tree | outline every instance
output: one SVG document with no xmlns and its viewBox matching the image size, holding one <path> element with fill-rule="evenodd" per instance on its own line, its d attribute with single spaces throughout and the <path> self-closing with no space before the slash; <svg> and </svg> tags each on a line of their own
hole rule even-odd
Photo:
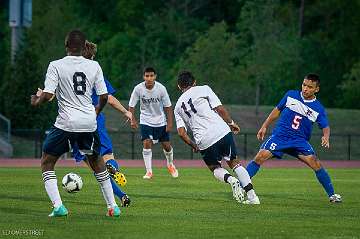
<svg viewBox="0 0 360 239">
<path fill-rule="evenodd" d="M 342 91 L 342 96 L 339 100 L 340 102 L 339 106 L 340 105 L 346 108 L 353 108 L 360 109 L 360 96 L 359 92 L 360 86 L 360 62 L 357 62 L 352 68 L 350 72 L 344 76 L 345 81 L 342 83 L 340 87 Z"/>
</svg>

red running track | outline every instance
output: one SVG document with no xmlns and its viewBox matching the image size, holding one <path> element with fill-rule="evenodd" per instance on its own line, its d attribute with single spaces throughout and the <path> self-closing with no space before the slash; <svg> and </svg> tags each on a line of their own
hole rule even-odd
<svg viewBox="0 0 360 239">
<path fill-rule="evenodd" d="M 0 167 L 40 167 L 40 159 L 35 159 L 25 158 L 21 159 L 12 158 L 8 159 L 0 159 Z M 303 168 L 308 167 L 301 162 L 297 160 L 281 160 L 273 159 L 265 162 L 264 167 L 269 168 Z M 360 168 L 360 160 L 353 160 L 349 161 L 345 160 L 338 160 L 336 161 L 321 161 L 322 165 L 326 168 Z M 206 167 L 205 163 L 201 160 L 190 160 L 182 159 L 184 160 L 177 159 L 179 160 L 175 160 L 175 165 L 180 168 L 191 167 Z M 75 163 L 75 160 L 70 158 L 68 159 L 60 159 L 57 164 L 57 167 L 86 167 L 85 163 Z M 119 164 L 123 167 L 144 167 L 143 160 L 118 160 Z M 166 160 L 153 160 L 153 167 L 166 167 Z M 247 161 L 241 161 L 243 165 L 247 165 Z"/>
</svg>

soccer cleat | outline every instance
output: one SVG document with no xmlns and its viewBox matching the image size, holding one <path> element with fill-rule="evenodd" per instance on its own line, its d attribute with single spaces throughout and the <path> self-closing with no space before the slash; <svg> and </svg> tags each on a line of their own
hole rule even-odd
<svg viewBox="0 0 360 239">
<path fill-rule="evenodd" d="M 337 194 L 333 194 L 333 195 L 329 197 L 330 203 L 340 203 L 342 202 L 342 198 L 341 195 Z"/>
<path fill-rule="evenodd" d="M 167 167 L 169 172 L 173 178 L 177 178 L 178 176 L 178 171 L 175 166 L 175 165 L 172 164 Z"/>
<path fill-rule="evenodd" d="M 143 177 L 143 179 L 151 179 L 153 176 L 152 172 L 147 172 Z"/>
<path fill-rule="evenodd" d="M 129 207 L 131 202 L 130 198 L 125 194 L 121 199 L 122 207 Z"/>
<path fill-rule="evenodd" d="M 53 212 L 52 210 L 51 214 L 47 215 L 50 217 L 60 217 L 67 216 L 68 214 L 68 210 L 64 207 L 66 206 L 62 205 L 58 207 L 53 209 Z"/>
<path fill-rule="evenodd" d="M 233 180 L 230 184 L 232 189 L 234 199 L 240 203 L 244 201 L 244 191 L 240 185 L 240 182 L 236 179 L 237 180 Z"/>
<path fill-rule="evenodd" d="M 109 208 L 107 213 L 106 216 L 111 217 L 119 217 L 121 212 L 119 207 L 117 206 L 112 207 L 114 208 Z"/>
<path fill-rule="evenodd" d="M 121 186 L 125 186 L 127 182 L 126 178 L 124 174 L 119 172 L 117 168 L 110 164 L 106 164 L 107 170 L 109 173 L 109 174 L 114 180 L 117 184 Z"/>
<path fill-rule="evenodd" d="M 241 203 L 245 204 L 249 204 L 256 205 L 260 204 L 260 201 L 257 195 L 255 198 L 251 199 L 250 200 L 249 198 Z"/>
</svg>

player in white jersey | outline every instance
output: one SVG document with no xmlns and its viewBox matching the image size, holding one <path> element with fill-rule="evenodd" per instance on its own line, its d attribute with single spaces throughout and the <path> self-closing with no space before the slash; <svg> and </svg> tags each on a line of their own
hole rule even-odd
<svg viewBox="0 0 360 239">
<path fill-rule="evenodd" d="M 141 139 L 143 142 L 143 157 L 146 170 L 146 174 L 142 177 L 145 179 L 150 179 L 153 177 L 152 166 L 152 145 L 160 142 L 163 148 L 164 154 L 167 160 L 167 167 L 169 172 L 174 178 L 178 178 L 178 171 L 175 166 L 173 160 L 173 149 L 170 142 L 169 132 L 171 131 L 173 123 L 173 116 L 170 99 L 166 89 L 163 85 L 156 80 L 156 74 L 155 69 L 151 67 L 146 67 L 143 74 L 144 81 L 136 86 L 133 90 L 129 103 L 129 110 L 133 116 L 131 123 L 132 129 L 139 128 L 135 116 L 135 107 L 140 99 L 140 119 Z"/>
<path fill-rule="evenodd" d="M 228 183 L 231 185 L 234 197 L 238 202 L 246 204 L 260 204 L 259 198 L 256 195 L 248 173 L 244 167 L 240 164 L 237 154 L 232 132 L 237 133 L 241 130 L 239 127 L 231 118 L 229 114 L 219 99 L 209 86 L 196 86 L 196 82 L 191 72 L 187 71 L 182 71 L 178 77 L 178 88 L 184 93 L 179 97 L 174 110 L 178 133 L 184 142 L 192 147 L 194 151 L 200 151 L 204 161 L 215 177 L 222 182 Z M 228 165 L 236 174 L 237 178 L 231 175 L 226 169 L 222 168 L 221 162 L 224 158 Z M 187 133 L 187 130 L 191 131 L 195 141 L 194 143 Z M 244 201 L 244 191 L 245 191 L 248 199 Z M 244 187 L 241 189 L 240 183 Z"/>
<path fill-rule="evenodd" d="M 46 191 L 53 204 L 54 209 L 49 216 L 52 217 L 67 216 L 68 211 L 62 202 L 57 185 L 57 179 L 55 174 L 54 167 L 59 157 L 66 152 L 70 151 L 70 146 L 77 145 L 79 149 L 83 154 L 87 154 L 91 168 L 94 170 L 95 176 L 100 185 L 108 209 L 107 216 L 120 216 L 120 210 L 115 201 L 110 180 L 109 174 L 102 159 L 98 157 L 100 149 L 100 143 L 97 128 L 96 116 L 100 113 L 107 101 L 108 96 L 101 67 L 96 61 L 86 59 L 81 55 L 85 45 L 85 36 L 81 31 L 73 30 L 66 35 L 65 44 L 67 56 L 61 59 L 50 62 L 47 72 L 43 92 L 39 95 L 31 95 L 31 105 L 37 106 L 52 99 L 55 93 L 58 104 L 58 115 L 55 123 L 47 136 L 43 146 L 43 152 L 41 160 L 42 173 Z M 99 104 L 94 108 L 91 98 L 93 87 L 99 97 Z"/>
</svg>

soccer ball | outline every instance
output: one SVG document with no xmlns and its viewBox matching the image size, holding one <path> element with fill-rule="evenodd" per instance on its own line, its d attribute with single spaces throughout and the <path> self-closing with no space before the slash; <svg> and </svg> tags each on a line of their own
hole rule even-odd
<svg viewBox="0 0 360 239">
<path fill-rule="evenodd" d="M 81 190 L 83 183 L 81 177 L 77 174 L 73 173 L 69 173 L 65 175 L 62 180 L 62 186 L 65 191 L 69 193 L 75 193 Z"/>
</svg>

